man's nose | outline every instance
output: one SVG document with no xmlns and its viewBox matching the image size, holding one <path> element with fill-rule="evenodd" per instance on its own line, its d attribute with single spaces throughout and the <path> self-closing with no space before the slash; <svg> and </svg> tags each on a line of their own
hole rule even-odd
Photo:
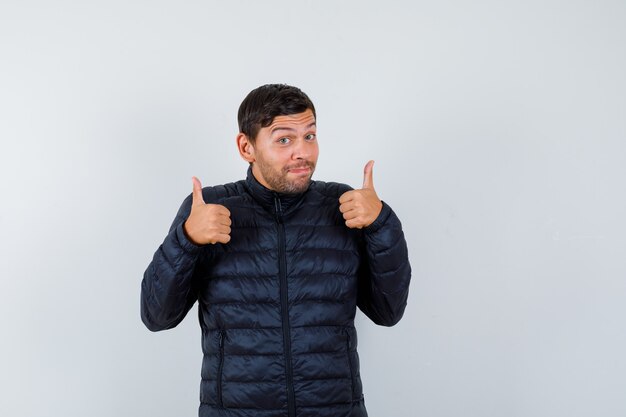
<svg viewBox="0 0 626 417">
<path fill-rule="evenodd" d="M 311 147 L 309 143 L 303 138 L 299 138 L 294 145 L 292 155 L 292 159 L 306 159 L 310 156 L 311 152 Z"/>
</svg>

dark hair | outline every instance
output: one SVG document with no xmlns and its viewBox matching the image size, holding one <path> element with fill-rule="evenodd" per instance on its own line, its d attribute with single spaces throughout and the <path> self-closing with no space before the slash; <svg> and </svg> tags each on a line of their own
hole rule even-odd
<svg viewBox="0 0 626 417">
<path fill-rule="evenodd" d="M 316 116 L 315 108 L 312 102 L 307 95 L 298 88 L 284 84 L 268 84 L 259 87 L 251 91 L 246 97 L 241 104 L 238 111 L 238 121 L 240 132 L 248 136 L 249 140 L 254 141 L 260 129 L 269 126 L 277 116 L 302 113 L 308 109 L 312 110 L 314 116 Z"/>
</svg>

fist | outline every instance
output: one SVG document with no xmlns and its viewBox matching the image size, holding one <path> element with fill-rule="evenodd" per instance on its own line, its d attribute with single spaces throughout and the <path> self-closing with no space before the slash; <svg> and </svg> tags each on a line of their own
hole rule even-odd
<svg viewBox="0 0 626 417">
<path fill-rule="evenodd" d="M 340 205 L 339 209 L 343 216 L 347 227 L 360 229 L 368 226 L 373 223 L 380 213 L 382 209 L 382 203 L 375 192 L 373 182 L 373 169 L 374 161 L 369 161 L 364 168 L 364 176 L 363 187 L 360 189 L 348 191 L 341 196 L 339 200 Z"/>
<path fill-rule="evenodd" d="M 230 212 L 225 206 L 217 204 L 206 204 L 203 199 L 202 192 L 202 187 L 199 179 L 192 177 L 193 186 L 192 203 L 190 214 L 184 225 L 184 230 L 187 236 L 194 244 L 198 245 L 222 243 L 228 243 L 230 240 L 231 225 Z"/>
</svg>

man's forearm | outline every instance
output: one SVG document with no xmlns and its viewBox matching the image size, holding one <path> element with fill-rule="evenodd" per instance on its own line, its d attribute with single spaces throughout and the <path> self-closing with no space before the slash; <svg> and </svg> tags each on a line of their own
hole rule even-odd
<svg viewBox="0 0 626 417">
<path fill-rule="evenodd" d="M 196 295 L 193 283 L 193 274 L 201 248 L 190 242 L 183 232 L 182 222 L 172 229 L 162 244 L 156 252 L 151 263 L 145 271 L 141 287 L 141 318 L 145 325 L 152 331 L 162 330 L 174 327 L 182 320 L 195 301 Z"/>
<path fill-rule="evenodd" d="M 408 257 L 407 247 L 400 221 L 388 205 L 385 204 L 378 219 L 369 227 L 364 230 L 366 260 L 359 284 L 359 306 L 364 313 L 377 324 L 391 326 L 397 323 L 401 318 L 405 310 L 408 294 L 411 275 L 411 269 Z"/>
</svg>

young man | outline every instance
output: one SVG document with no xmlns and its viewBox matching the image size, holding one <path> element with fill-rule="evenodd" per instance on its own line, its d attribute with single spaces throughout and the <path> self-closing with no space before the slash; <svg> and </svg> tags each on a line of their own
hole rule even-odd
<svg viewBox="0 0 626 417">
<path fill-rule="evenodd" d="M 168 234 L 145 272 L 141 289 L 141 318 L 151 331 L 172 328 L 180 322 L 194 303 L 198 300 L 203 354 L 199 416 L 258 417 L 361 417 L 367 415 L 362 394 L 354 319 L 357 306 L 378 325 L 392 326 L 402 317 L 405 308 L 411 274 L 406 245 L 400 222 L 390 207 L 381 201 L 374 190 L 371 160 L 365 167 L 363 189 L 353 190 L 348 185 L 311 181 L 318 157 L 315 108 L 309 98 L 298 88 L 285 85 L 264 85 L 250 92 L 240 106 L 238 117 L 240 132 L 237 138 L 238 151 L 250 165 L 246 179 L 230 184 L 202 188 L 199 180 L 193 177 L 193 193 L 183 203 Z"/>
</svg>

